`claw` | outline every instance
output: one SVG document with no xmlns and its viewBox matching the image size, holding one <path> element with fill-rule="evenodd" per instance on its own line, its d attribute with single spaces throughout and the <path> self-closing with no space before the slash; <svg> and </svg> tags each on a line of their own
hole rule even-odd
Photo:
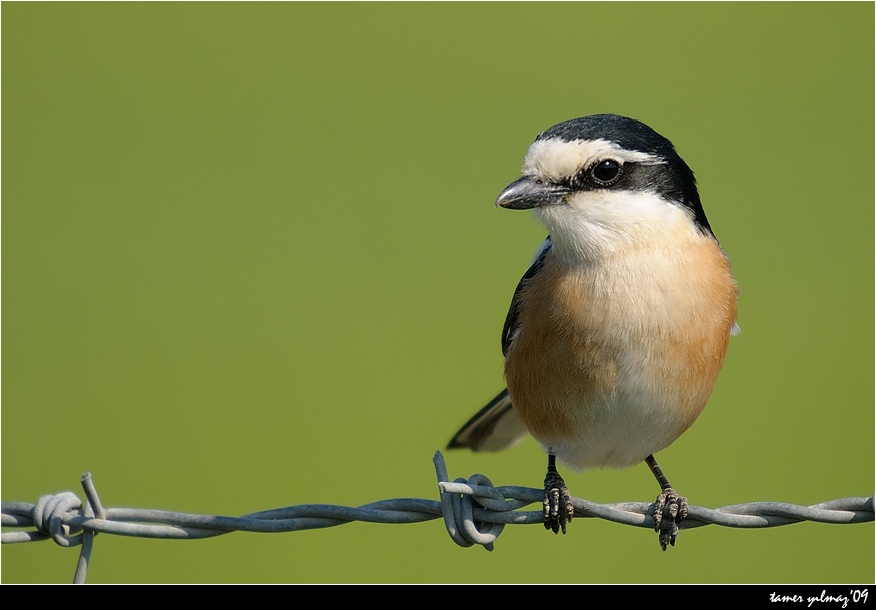
<svg viewBox="0 0 876 610">
<path fill-rule="evenodd" d="M 654 507 L 654 514 L 655 530 L 659 535 L 659 542 L 663 551 L 669 546 L 674 546 L 679 530 L 679 524 L 688 516 L 688 503 L 686 498 L 678 495 L 672 487 L 667 487 L 656 499 Z"/>
<path fill-rule="evenodd" d="M 556 535 L 561 530 L 565 535 L 568 522 L 572 520 L 574 513 L 574 507 L 571 499 L 571 495 L 563 479 L 556 470 L 554 456 L 549 454 L 549 462 L 544 484 L 543 521 L 545 528 L 553 531 Z"/>
</svg>

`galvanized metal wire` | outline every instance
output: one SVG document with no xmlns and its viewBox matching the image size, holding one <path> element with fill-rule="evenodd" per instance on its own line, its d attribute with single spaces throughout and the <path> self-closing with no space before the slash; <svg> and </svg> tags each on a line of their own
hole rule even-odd
<svg viewBox="0 0 876 610">
<path fill-rule="evenodd" d="M 541 524 L 543 490 L 516 486 L 494 487 L 488 478 L 479 474 L 450 481 L 443 456 L 439 450 L 433 460 L 438 480 L 439 500 L 399 498 L 374 502 L 357 507 L 317 504 L 296 505 L 234 517 L 192 514 L 150 509 L 103 508 L 89 472 L 83 475 L 81 482 L 86 497 L 85 504 L 72 492 L 43 496 L 34 504 L 22 502 L 2 502 L 2 528 L 32 528 L 28 531 L 2 531 L 3 545 L 52 539 L 61 547 L 82 546 L 74 577 L 75 584 L 85 582 L 95 536 L 99 533 L 148 538 L 181 539 L 205 538 L 236 532 L 287 532 L 332 527 L 356 521 L 397 524 L 422 522 L 442 518 L 452 540 L 461 547 L 479 545 L 493 551 L 494 542 L 508 524 Z M 875 520 L 873 496 L 844 498 L 809 506 L 802 506 L 777 502 L 756 502 L 711 509 L 690 505 L 687 518 L 680 524 L 681 530 L 714 525 L 738 528 L 760 528 L 781 526 L 806 521 L 841 524 L 861 523 Z M 598 504 L 574 497 L 575 518 L 599 518 L 617 523 L 654 529 L 653 503 L 633 502 Z M 533 503 L 540 505 L 537 511 L 518 510 Z"/>
</svg>

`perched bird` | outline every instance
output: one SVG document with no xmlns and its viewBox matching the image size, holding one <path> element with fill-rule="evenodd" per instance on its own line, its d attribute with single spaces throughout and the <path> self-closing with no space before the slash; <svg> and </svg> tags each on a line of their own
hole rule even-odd
<svg viewBox="0 0 876 610">
<path fill-rule="evenodd" d="M 706 405 L 724 361 L 730 336 L 737 332 L 737 288 L 727 256 L 716 239 L 702 207 L 693 172 L 677 153 L 672 143 L 641 122 L 611 113 L 570 119 L 539 134 L 525 156 L 521 177 L 499 193 L 496 205 L 510 210 L 531 209 L 550 232 L 517 286 L 501 335 L 507 387 L 462 427 L 448 446 L 486 452 L 504 449 L 531 433 L 548 454 L 544 507 L 544 526 L 556 533 L 574 517 L 571 495 L 556 467 L 556 460 L 571 469 L 626 468 L 645 460 L 662 488 L 653 508 L 661 548 L 675 544 L 679 524 L 687 515 L 687 500 L 674 490 L 653 457 L 690 427 Z"/>
</svg>

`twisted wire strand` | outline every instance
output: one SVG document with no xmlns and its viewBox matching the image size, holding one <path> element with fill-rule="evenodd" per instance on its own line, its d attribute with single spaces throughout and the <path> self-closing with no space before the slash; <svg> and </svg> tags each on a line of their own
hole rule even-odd
<svg viewBox="0 0 876 610">
<path fill-rule="evenodd" d="M 213 537 L 237 531 L 268 533 L 288 532 L 332 527 L 355 521 L 378 523 L 416 523 L 442 518 L 452 540 L 461 547 L 479 545 L 490 551 L 506 525 L 542 523 L 543 490 L 516 486 L 494 486 L 486 476 L 479 474 L 450 482 L 443 456 L 439 450 L 433 459 L 438 481 L 440 500 L 398 498 L 379 501 L 357 507 L 317 504 L 304 504 L 257 512 L 238 517 L 193 514 L 151 509 L 103 508 L 89 472 L 83 475 L 81 482 L 86 498 L 85 504 L 72 492 L 43 496 L 34 504 L 22 502 L 3 502 L 1 526 L 5 528 L 35 528 L 31 531 L 2 532 L 2 544 L 9 544 L 51 539 L 61 547 L 82 546 L 73 582 L 84 582 L 96 534 L 102 533 L 136 537 L 170 539 L 193 539 Z M 681 530 L 714 525 L 738 528 L 759 528 L 780 526 L 807 521 L 842 524 L 874 521 L 874 497 L 849 497 L 806 506 L 777 502 L 757 502 L 712 509 L 690 505 L 687 518 L 680 524 Z M 599 504 L 573 497 L 576 518 L 597 518 L 632 526 L 654 528 L 653 503 L 633 502 Z M 540 505 L 537 511 L 518 510 L 533 503 Z"/>
</svg>

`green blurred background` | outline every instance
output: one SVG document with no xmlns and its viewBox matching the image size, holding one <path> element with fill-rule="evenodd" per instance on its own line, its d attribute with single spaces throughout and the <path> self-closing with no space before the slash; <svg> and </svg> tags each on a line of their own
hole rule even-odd
<svg viewBox="0 0 876 610">
<path fill-rule="evenodd" d="M 517 176 L 524 152 L 539 131 L 571 117 L 607 111 L 638 117 L 671 139 L 697 173 L 706 211 L 741 283 L 740 325 L 710 405 L 691 431 L 657 457 L 672 481 L 696 505 L 709 507 L 768 500 L 807 505 L 848 496 L 870 496 L 874 488 L 874 47 L 872 3 L 355 3 L 39 3 L 2 4 L 2 500 L 35 502 L 41 494 L 79 489 L 80 473 L 91 471 L 104 505 L 232 515 L 304 503 L 355 505 L 396 497 L 438 499 L 432 454 L 503 385 L 499 336 L 510 296 L 544 232 L 530 215 L 492 208 L 497 192 Z M 582 518 L 557 538 L 538 525 L 506 527 L 493 552 L 455 546 L 440 520 L 405 526 L 360 523 L 288 534 L 235 533 L 203 541 L 148 540 L 104 535 L 97 539 L 88 582 L 497 583 L 540 582 L 836 583 L 874 581 L 874 525 L 801 524 L 761 530 L 708 527 L 682 532 L 677 546 L 662 554 L 653 531 Z M 535 441 L 499 454 L 445 453 L 451 478 L 483 472 L 497 485 L 540 486 L 546 459 Z M 78 552 L 43 542 L 2 547 L 3 582 L 70 582 Z M 653 501 L 658 487 L 645 465 L 633 469 L 565 475 L 573 494 L 596 502 Z"/>
</svg>

